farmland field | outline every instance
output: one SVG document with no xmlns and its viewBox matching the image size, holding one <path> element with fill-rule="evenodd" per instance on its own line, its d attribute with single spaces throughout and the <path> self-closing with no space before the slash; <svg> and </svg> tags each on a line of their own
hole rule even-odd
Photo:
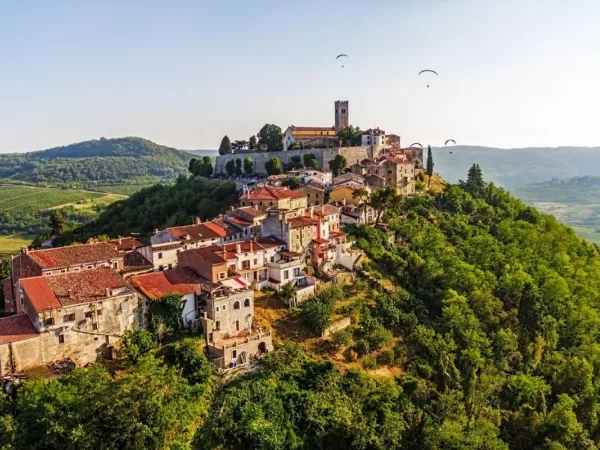
<svg viewBox="0 0 600 450">
<path fill-rule="evenodd" d="M 34 237 L 49 232 L 48 223 L 53 210 L 60 209 L 66 219 L 66 227 L 70 228 L 94 219 L 107 206 L 113 202 L 127 197 L 122 195 L 85 191 L 22 186 L 0 185 L 0 253 L 14 253 L 25 245 L 29 244 Z"/>
</svg>

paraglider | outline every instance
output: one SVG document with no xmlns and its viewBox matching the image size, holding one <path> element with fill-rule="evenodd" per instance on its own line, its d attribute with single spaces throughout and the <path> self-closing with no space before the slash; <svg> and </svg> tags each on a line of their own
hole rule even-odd
<svg viewBox="0 0 600 450">
<path fill-rule="evenodd" d="M 410 145 L 411 148 L 416 145 L 417 145 L 421 148 L 423 148 L 423 146 L 419 143 L 417 142 Z"/>
<path fill-rule="evenodd" d="M 438 76 L 438 73 L 436 71 L 428 69 L 427 69 L 420 71 L 418 75 L 420 76 L 425 73 L 431 73 L 435 75 L 436 76 Z M 428 83 L 427 88 L 429 88 L 429 84 Z"/>
<path fill-rule="evenodd" d="M 445 145 L 448 145 L 449 142 L 451 142 L 456 145 L 456 141 L 453 139 L 448 139 L 447 141 L 446 139 Z"/>
<path fill-rule="evenodd" d="M 337 60 L 341 58 L 345 58 L 349 59 L 349 56 L 346 54 L 340 54 L 336 57 L 336 61 Z M 342 65 L 342 68 L 344 68 L 344 65 Z"/>
</svg>

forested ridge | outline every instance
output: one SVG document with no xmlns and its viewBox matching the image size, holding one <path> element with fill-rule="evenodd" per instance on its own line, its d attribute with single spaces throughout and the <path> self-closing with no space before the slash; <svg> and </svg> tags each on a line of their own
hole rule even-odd
<svg viewBox="0 0 600 450">
<path fill-rule="evenodd" d="M 511 197 L 507 192 L 470 175 L 468 182 L 447 186 L 443 192 L 404 199 L 386 211 L 382 229 L 366 226 L 349 230 L 368 258 L 350 289 L 360 292 L 358 301 L 343 306 L 353 321 L 346 339 L 332 340 L 352 353 L 366 354 L 392 337 L 396 345 L 384 364 L 398 367 L 400 375 L 386 378 L 358 368 L 345 370 L 325 356 L 315 359 L 293 342 L 279 343 L 277 351 L 265 358 L 255 372 L 223 382 L 212 378 L 201 356 L 179 347 L 174 358 L 167 347 L 157 356 L 140 356 L 142 345 L 127 344 L 130 365 L 121 373 L 99 376 L 94 368 L 82 369 L 59 381 L 29 382 L 17 390 L 15 398 L 0 398 L 0 435 L 5 449 L 56 448 L 157 448 L 238 449 L 596 449 L 600 443 L 600 257 L 596 246 L 578 238 L 571 229 Z M 141 415 L 161 381 L 173 382 L 173 400 L 160 395 L 151 414 Z M 108 409 L 116 429 L 110 428 L 102 410 L 113 400 L 116 406 Z M 78 401 L 78 393 L 93 392 L 98 382 L 103 389 Z M 164 432 L 172 423 L 179 434 Z M 110 430 L 110 439 L 100 439 L 106 429 Z M 146 389 L 135 384 L 143 378 Z M 129 417 L 128 406 L 136 412 Z"/>
<path fill-rule="evenodd" d="M 186 171 L 191 155 L 186 152 L 160 145 L 138 137 L 92 140 L 36 152 L 22 153 L 0 154 L 0 178 L 39 183 L 97 182 L 152 177 L 173 177 Z"/>
<path fill-rule="evenodd" d="M 100 235 L 107 235 L 111 237 L 126 236 L 132 233 L 139 233 L 143 239 L 148 237 L 156 230 L 171 226 L 191 224 L 195 217 L 199 217 L 202 221 L 211 219 L 225 211 L 237 202 L 238 198 L 234 182 L 228 181 L 187 177 L 180 174 L 175 183 L 168 185 L 160 184 L 140 190 L 124 200 L 113 203 L 102 212 L 96 220 L 65 234 L 60 240 L 64 242 L 81 241 L 85 242 L 88 238 Z"/>
</svg>

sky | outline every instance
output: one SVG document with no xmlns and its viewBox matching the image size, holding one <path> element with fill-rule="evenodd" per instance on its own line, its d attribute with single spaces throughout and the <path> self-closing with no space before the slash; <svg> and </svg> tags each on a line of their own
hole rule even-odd
<svg viewBox="0 0 600 450">
<path fill-rule="evenodd" d="M 34 1 L 0 0 L 0 152 L 37 150 L 102 137 L 140 136 L 161 144 L 184 149 L 217 148 L 225 133 L 232 139 L 247 139 L 264 125 L 333 126 L 334 100 L 350 100 L 350 122 L 364 129 L 378 127 L 401 136 L 403 145 L 415 142 L 436 146 L 453 137 L 459 144 L 503 147 L 600 145 L 598 129 L 600 93 L 600 3 L 596 0 L 445 0 L 348 0 L 164 1 L 105 0 L 98 2 L 72 0 Z M 440 75 L 427 80 L 417 75 L 421 69 L 435 69 Z M 340 52 L 350 55 L 343 68 L 335 58 Z"/>
</svg>

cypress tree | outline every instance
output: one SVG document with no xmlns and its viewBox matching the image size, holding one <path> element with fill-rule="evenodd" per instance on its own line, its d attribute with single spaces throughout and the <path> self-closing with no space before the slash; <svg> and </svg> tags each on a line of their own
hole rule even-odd
<svg viewBox="0 0 600 450">
<path fill-rule="evenodd" d="M 430 186 L 431 178 L 433 174 L 433 170 L 434 164 L 432 155 L 432 151 L 430 146 L 428 146 L 428 152 L 427 159 L 426 172 L 429 178 L 428 181 L 428 187 Z"/>
<path fill-rule="evenodd" d="M 219 154 L 222 155 L 229 154 L 233 153 L 233 150 L 231 142 L 227 135 L 225 136 L 224 136 L 221 142 L 219 149 Z"/>
</svg>

